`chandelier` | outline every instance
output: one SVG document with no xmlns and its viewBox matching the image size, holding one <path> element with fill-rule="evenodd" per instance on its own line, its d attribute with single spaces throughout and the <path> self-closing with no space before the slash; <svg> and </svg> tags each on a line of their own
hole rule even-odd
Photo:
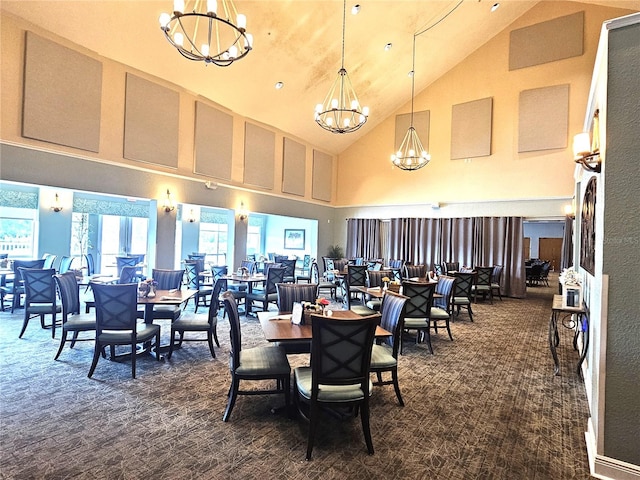
<svg viewBox="0 0 640 480">
<path fill-rule="evenodd" d="M 315 112 L 315 121 L 323 128 L 333 133 L 337 133 L 341 134 L 356 131 L 366 123 L 369 113 L 369 107 L 361 107 L 358 100 L 344 65 L 345 34 L 346 14 L 346 0 L 344 0 L 343 9 L 342 52 L 342 59 L 341 66 L 336 79 L 333 85 L 322 103 L 316 105 Z"/>
<path fill-rule="evenodd" d="M 427 165 L 431 158 L 430 154 L 425 150 L 418 136 L 413 123 L 414 117 L 415 60 L 415 49 L 416 35 L 413 36 L 413 52 L 412 69 L 410 73 L 412 81 L 411 100 L 411 109 L 410 126 L 404 137 L 399 149 L 396 153 L 391 155 L 391 160 L 394 165 L 401 169 L 410 171 L 419 169 Z"/>
<path fill-rule="evenodd" d="M 238 14 L 232 0 L 194 0 L 191 7 L 185 10 L 185 0 L 174 0 L 173 9 L 173 14 L 162 13 L 159 19 L 161 28 L 167 39 L 185 58 L 195 61 L 203 61 L 207 64 L 211 63 L 218 66 L 228 66 L 247 55 L 253 47 L 253 40 L 252 35 L 246 32 L 246 15 Z"/>
</svg>

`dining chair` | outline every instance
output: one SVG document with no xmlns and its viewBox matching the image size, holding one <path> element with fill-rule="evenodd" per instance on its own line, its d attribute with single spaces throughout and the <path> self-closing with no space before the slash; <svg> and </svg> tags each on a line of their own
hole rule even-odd
<svg viewBox="0 0 640 480">
<path fill-rule="evenodd" d="M 426 265 L 422 264 L 416 265 L 405 265 L 405 274 L 404 279 L 420 278 L 425 277 L 427 272 L 426 269 Z"/>
<path fill-rule="evenodd" d="M 299 274 L 297 274 L 295 279 L 296 283 L 303 281 L 308 282 L 306 283 L 311 283 L 311 267 L 312 259 L 309 254 L 305 254 L 303 258 L 302 265 L 299 270 Z"/>
<path fill-rule="evenodd" d="M 284 280 L 285 283 L 291 283 L 295 282 L 295 277 L 296 259 L 288 259 L 288 258 L 281 261 L 282 267 L 285 269 Z"/>
<path fill-rule="evenodd" d="M 306 302 L 315 303 L 318 297 L 318 284 L 276 283 L 277 295 L 277 302 L 279 313 L 292 312 L 294 303 Z M 310 353 L 311 345 L 308 340 L 299 341 L 277 342 L 276 344 L 284 348 L 286 354 L 295 354 Z"/>
<path fill-rule="evenodd" d="M 176 332 L 179 336 L 177 347 L 181 347 L 183 341 L 195 342 L 200 341 L 207 341 L 212 358 L 216 358 L 213 342 L 219 348 L 220 346 L 217 334 L 217 318 L 220 306 L 220 294 L 227 289 L 227 280 L 223 278 L 219 278 L 214 285 L 212 292 L 207 315 L 195 315 L 192 317 L 184 317 L 174 320 L 171 324 L 171 334 L 169 350 L 167 355 L 167 359 L 171 359 L 176 341 Z M 206 332 L 206 338 L 197 337 L 195 338 L 185 337 L 186 332 Z"/>
<path fill-rule="evenodd" d="M 366 274 L 367 278 L 367 288 L 383 288 L 385 283 L 382 279 L 387 278 L 389 282 L 394 279 L 392 270 L 367 270 Z M 371 309 L 376 311 L 380 311 L 382 303 L 382 299 L 373 298 L 369 298 L 366 302 L 366 306 Z"/>
<path fill-rule="evenodd" d="M 77 341 L 91 341 L 95 339 L 95 335 L 96 325 L 95 316 L 83 315 L 80 312 L 79 287 L 74 272 L 66 272 L 62 274 L 57 274 L 53 276 L 54 280 L 56 284 L 62 305 L 62 335 L 59 347 L 55 356 L 54 361 L 58 359 L 66 342 L 71 342 L 70 348 L 74 347 Z M 77 338 L 81 332 L 93 332 L 92 338 Z M 72 333 L 72 339 L 67 338 L 69 333 Z"/>
<path fill-rule="evenodd" d="M 443 266 L 444 268 L 444 273 L 448 275 L 450 272 L 454 272 L 460 270 L 460 266 L 459 262 L 444 262 Z"/>
<path fill-rule="evenodd" d="M 45 261 L 44 259 L 38 259 L 36 260 L 14 260 L 12 268 L 14 276 L 13 282 L 8 284 L 3 290 L 6 294 L 12 295 L 11 312 L 13 314 L 15 309 L 21 307 L 21 296 L 25 293 L 23 280 L 20 269 L 42 269 Z"/>
<path fill-rule="evenodd" d="M 451 308 L 451 297 L 453 293 L 456 278 L 447 275 L 443 275 L 438 278 L 434 294 L 433 305 L 430 312 L 430 320 L 436 334 L 437 334 L 440 321 L 444 321 L 450 339 L 453 341 L 453 339 L 450 328 Z"/>
<path fill-rule="evenodd" d="M 23 324 L 18 338 L 22 338 L 28 324 L 29 320 L 35 316 L 39 316 L 42 329 L 47 328 L 45 324 L 45 315 L 51 315 L 51 324 L 52 338 L 55 338 L 55 333 L 57 318 L 57 313 L 61 313 L 61 306 L 57 304 L 57 297 L 55 283 L 52 276 L 56 273 L 54 269 L 32 269 L 20 267 L 21 277 L 24 283 L 25 300 Z"/>
<path fill-rule="evenodd" d="M 405 264 L 405 260 L 399 259 L 390 259 L 388 265 L 391 269 L 398 269 L 402 270 L 403 269 Z"/>
<path fill-rule="evenodd" d="M 494 265 L 493 267 L 491 283 L 491 289 L 492 293 L 496 292 L 502 302 L 501 290 L 502 288 L 502 275 L 504 267 L 501 265 Z"/>
<path fill-rule="evenodd" d="M 253 310 L 253 303 L 257 302 L 261 303 L 263 312 L 268 310 L 269 303 L 277 303 L 277 289 L 276 284 L 284 282 L 285 269 L 281 267 L 270 267 L 267 272 L 265 282 L 263 288 L 258 288 L 254 287 L 247 293 L 245 301 L 245 307 L 246 315 L 250 315 Z"/>
<path fill-rule="evenodd" d="M 43 269 L 49 269 L 54 268 L 54 264 L 57 258 L 57 256 L 53 254 L 51 254 L 45 253 L 42 258 L 43 259 L 44 259 Z"/>
<path fill-rule="evenodd" d="M 137 316 L 137 284 L 104 284 L 92 283 L 92 289 L 95 297 L 96 315 L 96 332 L 93 358 L 88 377 L 91 378 L 94 372 L 101 354 L 105 357 L 104 348 L 110 345 L 112 360 L 115 359 L 115 346 L 126 345 L 130 347 L 130 354 L 132 378 L 136 378 L 136 369 L 137 343 L 149 343 L 149 348 L 155 347 L 156 359 L 160 361 L 159 347 L 160 343 L 160 326 L 152 323 L 139 323 Z"/>
<path fill-rule="evenodd" d="M 74 257 L 70 256 L 62 256 L 60 260 L 60 263 L 58 269 L 58 273 L 64 273 L 70 270 L 74 259 Z"/>
<path fill-rule="evenodd" d="M 436 283 L 431 283 L 403 281 L 402 286 L 402 292 L 408 299 L 405 308 L 404 316 L 403 331 L 416 331 L 416 345 L 425 337 L 430 354 L 434 353 L 431 341 L 430 330 L 431 325 L 430 319 L 433 303 L 433 296 L 436 287 Z M 402 355 L 404 344 L 401 342 L 400 352 Z"/>
<path fill-rule="evenodd" d="M 325 278 L 320 276 L 317 262 L 313 261 L 311 265 L 311 276 L 310 283 L 318 284 L 318 295 L 322 295 L 322 292 L 328 290 L 328 296 L 334 300 L 336 296 L 336 287 L 335 282 L 331 281 L 327 281 Z"/>
<path fill-rule="evenodd" d="M 458 317 L 463 306 L 467 311 L 470 319 L 473 323 L 473 313 L 471 305 L 471 291 L 475 282 L 476 272 L 470 273 L 459 271 L 454 274 L 456 280 L 451 298 L 451 313 L 453 314 L 455 309 L 455 316 Z"/>
<path fill-rule="evenodd" d="M 198 294 L 194 296 L 195 312 L 196 314 L 201 303 L 204 307 L 208 306 L 207 297 L 211 296 L 213 292 L 213 288 L 210 286 L 205 286 L 203 283 L 203 279 L 200 275 L 202 271 L 200 260 L 190 260 L 185 262 L 185 275 L 188 289 L 194 290 L 198 290 Z M 204 265 L 203 260 L 202 265 Z"/>
<path fill-rule="evenodd" d="M 160 269 L 152 269 L 152 279 L 157 282 L 157 290 L 179 290 L 181 287 L 183 276 L 183 270 Z M 180 317 L 182 310 L 180 305 L 155 305 L 153 309 L 153 319 L 169 319 L 174 321 Z"/>
<path fill-rule="evenodd" d="M 483 299 L 488 295 L 491 304 L 493 304 L 493 297 L 491 284 L 492 282 L 493 267 L 489 266 L 479 266 L 474 268 L 477 273 L 475 283 L 472 288 L 474 298 L 474 302 L 477 303 L 477 297 L 479 292 L 482 295 Z"/>
<path fill-rule="evenodd" d="M 347 265 L 347 273 L 344 277 L 341 286 L 343 294 L 343 305 L 346 310 L 351 310 L 360 315 L 366 316 L 378 313 L 371 308 L 367 307 L 362 300 L 365 294 L 357 290 L 353 287 L 367 287 L 366 265 Z"/>
<path fill-rule="evenodd" d="M 368 453 L 372 455 L 374 451 L 370 428 L 369 400 L 372 389 L 370 370 L 372 349 L 375 332 L 380 316 L 377 314 L 353 320 L 343 320 L 317 315 L 312 315 L 312 333 L 310 366 L 294 368 L 295 400 L 299 412 L 309 423 L 306 459 L 311 459 L 317 429 L 320 422 L 320 410 L 325 408 L 341 410 L 348 406 L 351 413 L 359 413 Z"/>
<path fill-rule="evenodd" d="M 286 407 L 288 410 L 290 405 L 290 380 L 291 368 L 283 348 L 276 346 L 260 346 L 242 350 L 241 331 L 237 303 L 231 292 L 227 291 L 222 294 L 224 306 L 230 325 L 230 339 L 231 345 L 230 360 L 231 384 L 228 394 L 228 401 L 223 417 L 224 422 L 228 421 L 235 404 L 238 395 L 284 394 Z M 240 381 L 258 381 L 261 380 L 276 380 L 276 388 L 264 389 L 240 390 Z"/>
<path fill-rule="evenodd" d="M 404 407 L 404 402 L 401 395 L 398 379 L 398 355 L 404 324 L 404 319 L 406 304 L 409 298 L 402 295 L 387 291 L 383 297 L 381 313 L 380 326 L 393 334 L 390 336 L 381 338 L 373 345 L 371 357 L 370 371 L 376 374 L 377 380 L 373 384 L 377 386 L 388 385 L 393 385 L 399 404 Z M 383 373 L 391 372 L 391 380 L 383 380 Z"/>
</svg>

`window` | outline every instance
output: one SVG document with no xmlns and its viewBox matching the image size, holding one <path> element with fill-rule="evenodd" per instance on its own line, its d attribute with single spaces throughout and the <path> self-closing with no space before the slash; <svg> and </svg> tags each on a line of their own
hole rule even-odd
<svg viewBox="0 0 640 480">
<path fill-rule="evenodd" d="M 226 265 L 226 259 L 228 232 L 228 225 L 225 223 L 211 223 L 201 222 L 200 226 L 199 241 L 199 252 L 203 252 L 207 254 L 207 260 L 212 262 L 216 265 Z"/>
<path fill-rule="evenodd" d="M 20 208 L 5 207 L 0 209 L 0 253 L 7 253 L 9 258 L 28 259 L 32 259 L 37 257 L 36 253 L 37 249 L 35 239 L 37 238 L 36 229 L 36 223 L 34 220 L 35 210 Z"/>
<path fill-rule="evenodd" d="M 247 241 L 246 250 L 248 255 L 254 254 L 258 256 L 262 250 L 261 247 L 261 241 L 262 225 L 249 225 L 247 233 Z"/>
<path fill-rule="evenodd" d="M 116 262 L 116 256 L 121 256 L 133 254 L 146 254 L 147 248 L 148 219 L 139 217 L 130 217 L 107 215 L 100 215 L 101 235 L 101 271 L 108 267 L 113 267 Z"/>
</svg>

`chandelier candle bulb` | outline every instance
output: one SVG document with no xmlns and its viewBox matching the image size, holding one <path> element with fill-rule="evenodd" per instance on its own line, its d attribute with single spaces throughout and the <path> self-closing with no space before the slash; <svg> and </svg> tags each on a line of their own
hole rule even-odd
<svg viewBox="0 0 640 480">
<path fill-rule="evenodd" d="M 217 13 L 217 0 L 207 0 L 207 13 L 215 16 Z"/>
<path fill-rule="evenodd" d="M 174 0 L 173 7 L 174 14 L 181 14 L 184 12 L 185 4 L 184 0 Z"/>
</svg>

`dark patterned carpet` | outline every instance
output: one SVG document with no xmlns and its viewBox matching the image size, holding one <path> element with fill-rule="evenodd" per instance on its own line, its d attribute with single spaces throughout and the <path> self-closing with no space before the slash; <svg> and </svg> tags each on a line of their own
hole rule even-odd
<svg viewBox="0 0 640 480">
<path fill-rule="evenodd" d="M 260 479 L 283 478 L 328 479 L 590 479 L 584 437 L 589 411 L 582 381 L 574 372 L 578 354 L 572 349 L 569 332 L 561 332 L 561 376 L 555 376 L 546 336 L 552 295 L 558 286 L 529 288 L 527 300 L 508 299 L 474 306 L 474 323 L 463 313 L 452 327 L 454 343 L 442 332 L 433 336 L 435 355 L 430 355 L 424 343 L 417 346 L 409 338 L 400 361 L 400 381 L 406 407 L 398 407 L 392 387 L 376 387 L 372 399 L 372 431 L 375 455 L 367 455 L 359 419 L 342 422 L 327 416 L 319 432 L 311 462 L 304 461 L 308 426 L 300 419 L 271 414 L 270 407 L 284 402 L 281 396 L 240 396 L 228 424 L 221 421 L 230 380 L 228 369 L 228 323 L 220 318 L 219 335 L 222 346 L 213 360 L 205 343 L 189 343 L 168 361 L 158 363 L 151 356 L 139 359 L 136 380 L 130 379 L 130 364 L 101 360 L 92 379 L 86 378 L 92 355 L 92 342 L 79 343 L 72 351 L 66 346 L 58 362 L 52 360 L 59 343 L 33 319 L 22 340 L 17 339 L 23 314 L 0 313 L 1 479 Z M 257 319 L 243 320 L 243 346 L 265 344 Z M 291 356 L 292 365 L 306 363 L 304 356 Z"/>
</svg>

